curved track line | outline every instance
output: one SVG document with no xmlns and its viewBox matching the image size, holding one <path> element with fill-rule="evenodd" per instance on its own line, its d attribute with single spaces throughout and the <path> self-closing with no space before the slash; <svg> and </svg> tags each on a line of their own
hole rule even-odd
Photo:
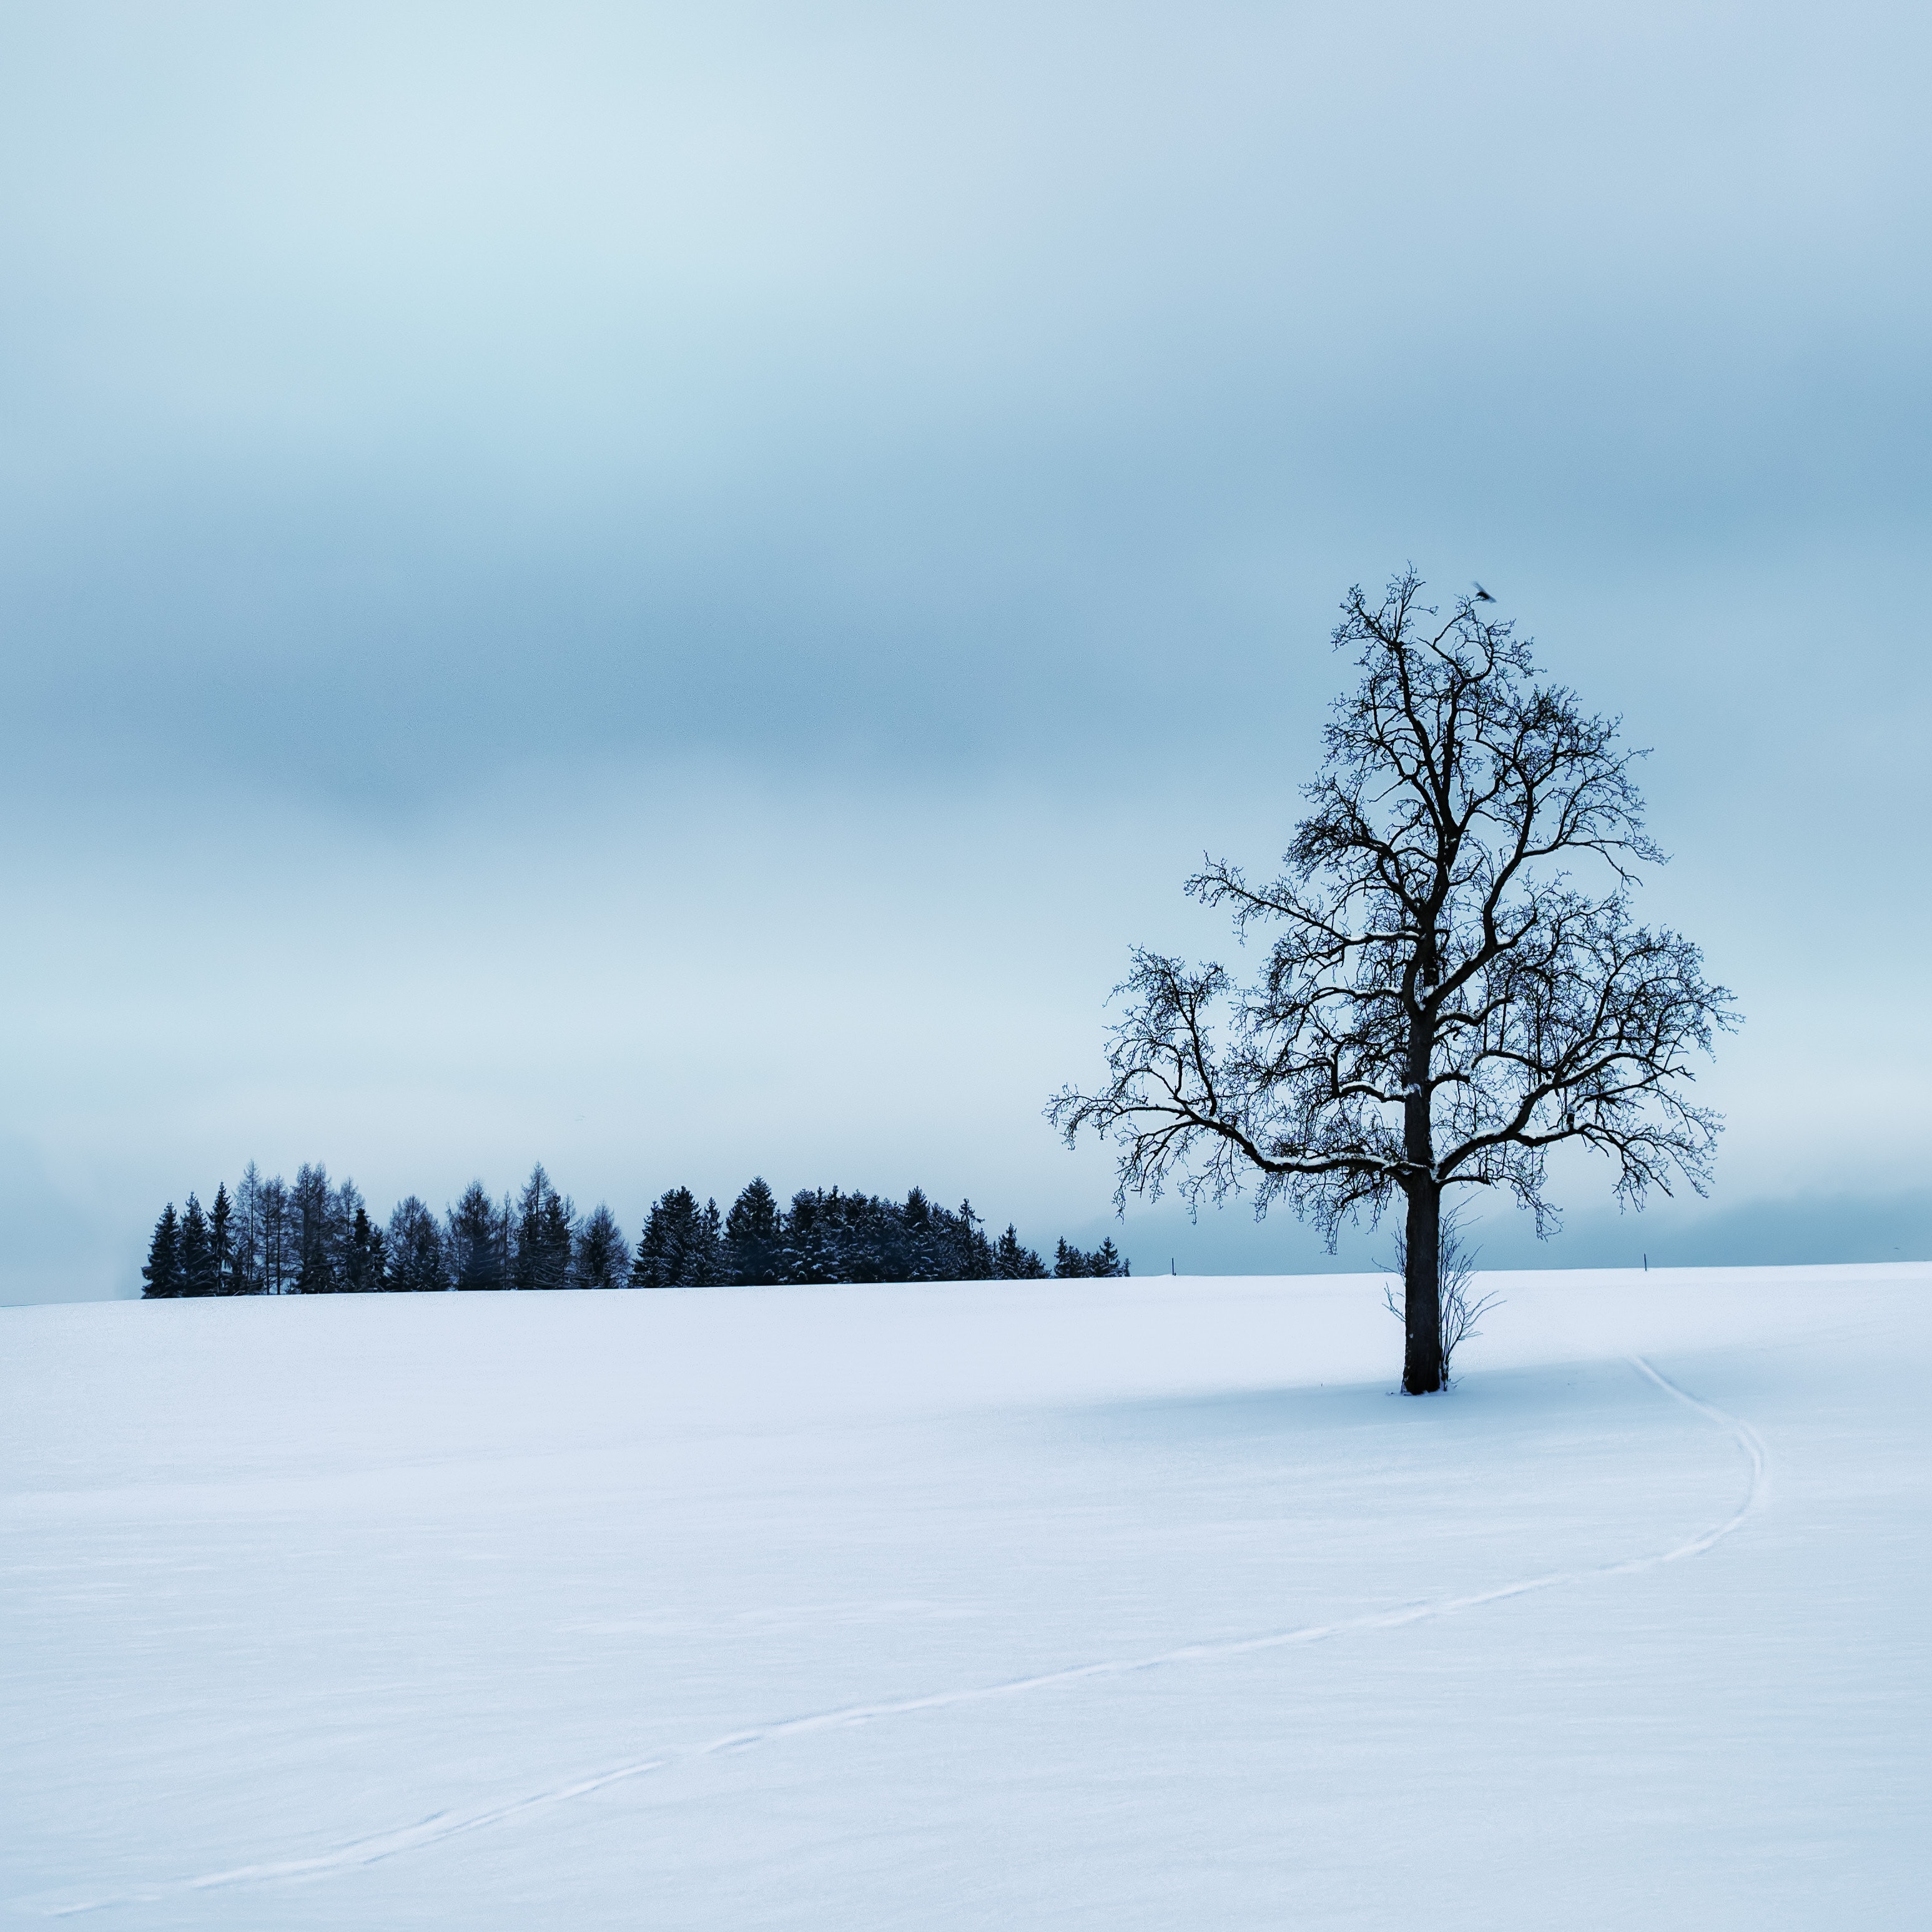
<svg viewBox="0 0 1932 1932">
<path fill-rule="evenodd" d="M 238 1885 L 316 1877 L 362 1867 L 568 1802 L 664 1769 L 793 1738 L 907 1715 L 1003 1700 L 1035 1691 L 1316 1642 L 1359 1631 L 1393 1629 L 1596 1577 L 1634 1574 L 1705 1552 L 1734 1533 L 1762 1504 L 1769 1459 L 1762 1440 L 1744 1421 L 1690 1394 L 1641 1357 L 1632 1356 L 1630 1365 L 1661 1391 L 1730 1432 L 1750 1466 L 1748 1492 L 1736 1510 L 1718 1524 L 1661 1552 L 1615 1562 L 1546 1573 L 1478 1592 L 1433 1599 L 1352 1618 L 1241 1638 L 1190 1644 L 1133 1658 L 1101 1660 L 995 1683 L 837 1708 L 736 1730 L 694 1747 L 615 1766 L 578 1780 L 491 1808 L 459 1814 L 436 1813 L 410 1826 L 371 1835 L 313 1857 L 250 1864 L 186 1879 L 142 1892 L 36 1907 L 48 1917 L 64 1917 L 190 1892 Z"/>
</svg>

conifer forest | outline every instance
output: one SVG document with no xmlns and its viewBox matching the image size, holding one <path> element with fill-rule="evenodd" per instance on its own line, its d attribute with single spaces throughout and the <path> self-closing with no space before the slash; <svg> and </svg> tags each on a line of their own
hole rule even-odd
<svg viewBox="0 0 1932 1932">
<path fill-rule="evenodd" d="M 190 1192 L 182 1210 L 170 1202 L 156 1222 L 142 1277 L 146 1298 L 248 1294 L 582 1289 L 1112 1276 L 1130 1272 L 1111 1238 L 1090 1252 L 1060 1238 L 1050 1269 L 1012 1225 L 992 1238 L 968 1201 L 949 1210 L 914 1186 L 902 1201 L 837 1188 L 800 1190 L 783 1206 L 766 1182 L 754 1177 L 725 1212 L 682 1186 L 668 1190 L 650 1207 L 634 1246 L 606 1204 L 580 1214 L 538 1164 L 520 1191 L 496 1198 L 478 1180 L 440 1214 L 411 1194 L 380 1222 L 351 1180 L 333 1184 L 322 1164 L 304 1164 L 293 1182 L 263 1176 L 251 1161 L 232 1191 L 220 1183 L 207 1208 Z"/>
</svg>

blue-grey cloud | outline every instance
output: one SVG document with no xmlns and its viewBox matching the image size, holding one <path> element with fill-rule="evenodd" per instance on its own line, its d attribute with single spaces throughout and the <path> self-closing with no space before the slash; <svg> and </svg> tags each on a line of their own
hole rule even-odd
<svg viewBox="0 0 1932 1932">
<path fill-rule="evenodd" d="M 1910 8 L 1727 10 L 1120 8 L 946 9 L 20 9 L 0 77 L 0 579 L 10 950 L 7 1124 L 107 1246 L 214 1170 L 322 1155 L 380 1190 L 582 1162 L 579 1194 L 792 1162 L 784 1179 L 970 1186 L 1070 1228 L 1105 1202 L 1105 1162 L 1056 1154 L 1036 1118 L 1044 1090 L 1091 1063 L 1102 994 L 1129 940 L 1221 944 L 1175 902 L 1173 883 L 1204 845 L 1261 863 L 1283 842 L 1337 677 L 1323 640 L 1340 592 L 1413 557 L 1449 592 L 1480 574 L 1539 636 L 1550 664 L 1657 749 L 1647 778 L 1672 866 L 1650 903 L 1699 935 L 1753 1017 L 1710 1081 L 1733 1120 L 1720 1186 L 1744 1198 L 1909 1198 L 1930 1150 L 1914 1094 L 1932 1064 L 1916 973 L 1932 922 L 1900 868 L 1925 806 L 1924 562 L 1932 404 L 1922 352 L 1929 156 L 1915 91 L 1932 30 Z M 603 1048 L 536 1056 L 484 1044 L 560 1027 Z"/>
</svg>

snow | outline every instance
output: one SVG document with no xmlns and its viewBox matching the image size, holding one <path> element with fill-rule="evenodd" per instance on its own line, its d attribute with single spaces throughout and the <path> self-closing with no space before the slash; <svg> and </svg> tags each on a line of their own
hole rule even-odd
<svg viewBox="0 0 1932 1932">
<path fill-rule="evenodd" d="M 1244 1279 L 70 1306 L 1 1311 L 0 1922 L 118 1928 L 1750 1926 L 1922 1923 L 1932 1788 L 1928 1498 L 1932 1268 L 1508 1275 L 1448 1398 L 1392 1396 L 1400 1334 L 1367 1278 Z"/>
</svg>

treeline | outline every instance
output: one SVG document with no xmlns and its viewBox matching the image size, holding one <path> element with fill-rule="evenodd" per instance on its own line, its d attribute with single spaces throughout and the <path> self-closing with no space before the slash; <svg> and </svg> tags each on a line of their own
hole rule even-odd
<svg viewBox="0 0 1932 1932">
<path fill-rule="evenodd" d="M 251 1162 L 232 1195 L 223 1183 L 206 1210 L 193 1192 L 179 1214 L 170 1202 L 157 1221 L 142 1276 L 145 1297 L 677 1287 L 713 1285 L 1041 1279 L 1049 1273 L 1038 1253 L 1021 1243 L 1012 1224 L 993 1240 L 968 1201 L 948 1210 L 914 1187 L 903 1202 L 837 1189 L 800 1191 L 783 1207 L 761 1178 L 748 1183 L 727 1213 L 678 1186 L 652 1204 L 634 1250 L 607 1205 L 580 1214 L 538 1164 L 520 1192 L 496 1199 L 478 1180 L 440 1216 L 412 1194 L 379 1223 L 352 1180 L 333 1184 L 322 1165 L 304 1165 L 293 1183 L 262 1176 Z M 1123 1276 L 1130 1271 L 1110 1239 L 1087 1252 L 1061 1239 L 1051 1273 L 1057 1277 Z"/>
</svg>

